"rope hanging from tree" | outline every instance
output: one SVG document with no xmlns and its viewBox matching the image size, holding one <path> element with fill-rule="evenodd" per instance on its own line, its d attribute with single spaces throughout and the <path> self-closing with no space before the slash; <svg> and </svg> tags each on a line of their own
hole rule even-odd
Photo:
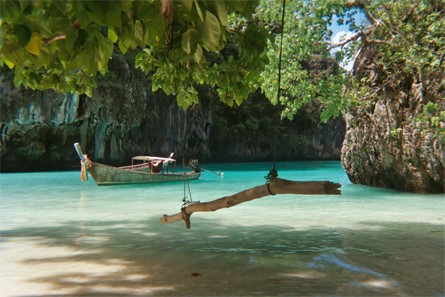
<svg viewBox="0 0 445 297">
<path fill-rule="evenodd" d="M 183 205 L 180 212 L 172 215 L 165 215 L 160 219 L 161 223 L 169 223 L 184 220 L 187 229 L 191 228 L 190 216 L 195 212 L 204 212 L 215 211 L 222 208 L 228 208 L 239 204 L 245 202 L 271 195 L 280 194 L 293 194 L 316 195 L 324 194 L 333 195 L 341 195 L 340 188 L 341 184 L 335 183 L 328 181 L 294 181 L 278 178 L 278 173 L 276 169 L 277 131 L 275 132 L 274 155 L 274 164 L 268 175 L 264 177 L 267 179 L 266 184 L 251 188 L 232 195 L 223 197 L 212 201 L 200 203 L 199 201 L 193 202 L 191 198 L 190 187 L 189 189 L 190 200 L 187 199 L 186 192 L 186 184 L 188 187 L 188 181 L 185 175 L 184 188 Z M 277 103 L 279 101 L 281 90 L 281 70 L 284 24 L 286 0 L 283 0 L 282 18 L 281 22 L 282 26 L 278 70 L 278 80 Z M 280 119 L 278 118 L 276 128 L 277 130 Z"/>
<path fill-rule="evenodd" d="M 286 0 L 283 0 L 282 14 L 281 23 L 280 45 L 279 52 L 278 69 L 277 92 L 277 103 L 279 102 L 281 93 L 281 71 L 282 59 L 283 37 L 284 33 L 285 15 Z M 277 139 L 279 122 L 280 120 L 281 119 L 277 118 L 277 123 L 275 128 L 274 143 L 274 157 L 273 155 L 274 160 L 273 167 L 265 178 L 267 180 L 266 184 L 269 184 L 270 179 L 278 177 L 278 172 L 276 168 L 276 163 L 277 145 L 278 141 Z M 273 195 L 271 191 L 270 193 Z"/>
<path fill-rule="evenodd" d="M 183 160 L 184 179 L 183 197 L 182 199 L 183 205 L 181 206 L 181 210 L 183 210 L 188 206 L 193 203 L 189 182 L 186 173 L 186 167 L 184 162 Z M 188 197 L 187 194 L 187 188 L 188 190 Z M 191 199 L 188 199 L 189 198 Z"/>
</svg>

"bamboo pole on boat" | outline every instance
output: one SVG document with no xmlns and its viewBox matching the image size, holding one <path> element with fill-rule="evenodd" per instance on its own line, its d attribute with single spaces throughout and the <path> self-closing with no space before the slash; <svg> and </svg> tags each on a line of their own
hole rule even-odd
<svg viewBox="0 0 445 297">
<path fill-rule="evenodd" d="M 207 169 L 201 168 L 202 171 L 204 171 L 212 173 L 217 175 L 221 177 L 225 176 L 224 175 L 224 172 L 220 171 L 212 171 Z"/>
<path fill-rule="evenodd" d="M 184 220 L 187 229 L 191 228 L 190 217 L 195 212 L 206 212 L 215 211 L 222 208 L 228 208 L 238 204 L 267 196 L 278 194 L 292 194 L 313 195 L 322 194 L 341 195 L 340 184 L 327 181 L 292 181 L 279 178 L 271 178 L 268 183 L 245 190 L 230 196 L 226 196 L 212 201 L 200 203 L 200 202 L 190 204 L 182 209 L 179 213 L 172 215 L 165 215 L 160 219 L 161 223 L 169 223 Z"/>
</svg>

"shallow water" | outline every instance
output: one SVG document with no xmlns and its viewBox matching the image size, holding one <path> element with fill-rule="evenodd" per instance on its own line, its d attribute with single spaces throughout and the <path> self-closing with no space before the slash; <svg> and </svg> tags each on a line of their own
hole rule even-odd
<svg viewBox="0 0 445 297">
<path fill-rule="evenodd" d="M 307 196 L 287 195 L 271 196 L 212 213 L 193 213 L 191 230 L 186 230 L 183 223 L 159 224 L 161 215 L 178 213 L 184 196 L 184 183 L 175 183 L 151 185 L 97 187 L 92 180 L 80 182 L 80 172 L 0 174 L 0 233 L 0 296 L 273 296 L 445 296 L 444 281 L 444 242 L 445 200 L 443 195 L 419 195 L 350 184 L 339 162 L 287 162 L 278 164 L 280 177 L 295 180 L 330 180 L 342 184 L 342 196 L 324 195 Z M 193 201 L 209 201 L 265 183 L 264 177 L 271 167 L 270 163 L 237 163 L 233 164 L 202 164 L 205 169 L 225 171 L 223 179 L 212 172 L 204 172 L 200 180 L 189 182 Z"/>
</svg>

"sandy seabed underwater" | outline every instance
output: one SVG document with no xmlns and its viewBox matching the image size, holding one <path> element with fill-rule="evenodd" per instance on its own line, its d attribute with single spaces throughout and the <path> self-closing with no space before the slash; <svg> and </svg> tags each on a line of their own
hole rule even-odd
<svg viewBox="0 0 445 297">
<path fill-rule="evenodd" d="M 163 214 L 179 213 L 183 197 L 203 202 L 227 196 L 264 183 L 272 163 L 202 164 L 206 169 L 199 180 L 189 182 L 190 193 L 183 183 L 97 187 L 91 178 L 86 182 L 80 182 L 80 171 L 60 172 L 0 174 L 0 296 L 272 296 L 445 296 L 444 243 L 445 202 L 444 195 L 422 195 L 350 184 L 339 162 L 284 162 L 277 165 L 280 177 L 293 180 L 329 180 L 342 183 L 342 195 L 275 195 L 252 201 L 230 208 L 208 213 L 194 213 L 191 219 L 192 229 L 186 230 L 183 222 L 161 224 L 159 220 Z M 224 171 L 223 178 L 211 171 Z"/>
</svg>

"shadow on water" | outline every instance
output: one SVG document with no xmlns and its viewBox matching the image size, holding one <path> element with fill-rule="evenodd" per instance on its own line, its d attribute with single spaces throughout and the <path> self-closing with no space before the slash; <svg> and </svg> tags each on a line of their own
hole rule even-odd
<svg viewBox="0 0 445 297">
<path fill-rule="evenodd" d="M 412 223 L 388 223 L 374 224 L 363 230 L 327 229 L 298 230 L 269 226 L 252 227 L 219 225 L 213 221 L 196 218 L 191 230 L 186 231 L 182 223 L 161 225 L 158 217 L 142 221 L 73 221 L 60 226 L 27 228 L 1 231 L 2 253 L 11 257 L 8 261 L 13 262 L 20 254 L 9 275 L 13 278 L 15 272 L 26 271 L 21 277 L 28 283 L 44 285 L 45 291 L 36 290 L 15 296 L 261 296 L 444 296 L 444 226 Z"/>
</svg>

